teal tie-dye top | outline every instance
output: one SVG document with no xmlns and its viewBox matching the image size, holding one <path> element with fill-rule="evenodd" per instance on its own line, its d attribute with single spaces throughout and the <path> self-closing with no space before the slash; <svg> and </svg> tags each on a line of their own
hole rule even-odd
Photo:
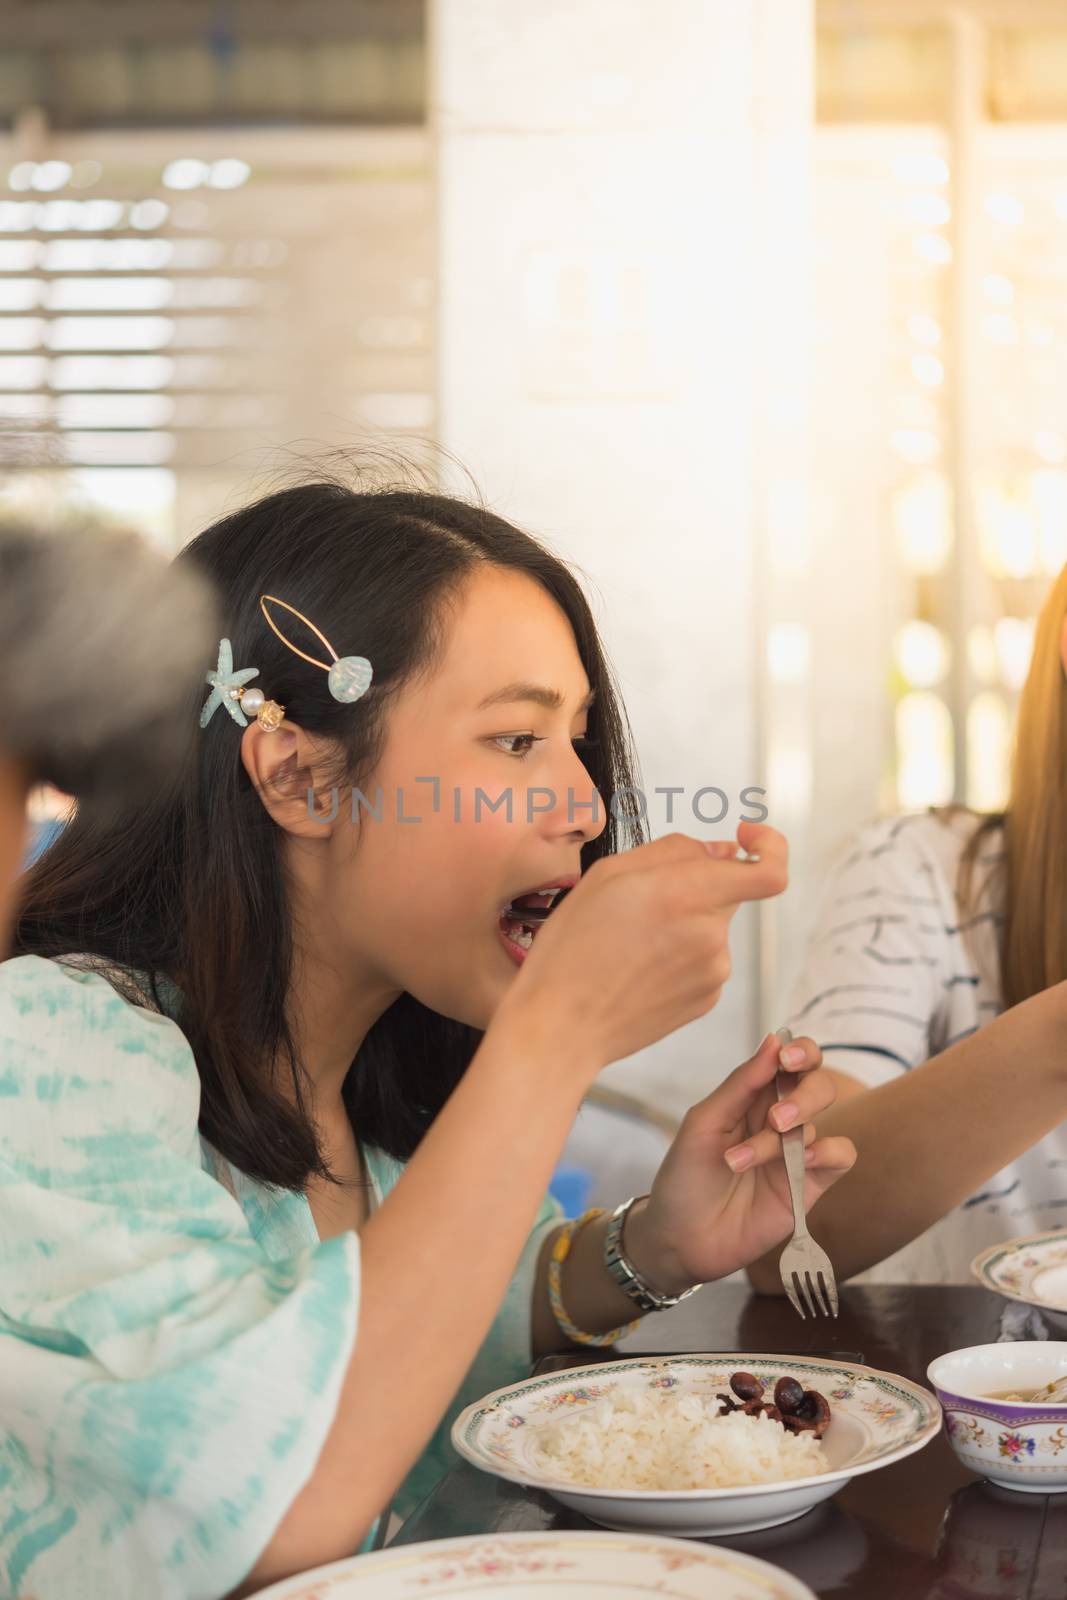
<svg viewBox="0 0 1067 1600">
<path fill-rule="evenodd" d="M 245 1578 L 313 1468 L 329 1429 L 357 1332 L 360 1291 L 359 1239 L 352 1231 L 321 1242 L 305 1197 L 259 1185 L 229 1166 L 197 1132 L 200 1081 L 189 1045 L 174 1020 L 124 998 L 102 975 L 30 956 L 0 964 L 0 1594 L 20 1600 L 218 1600 Z M 540 1244 L 558 1220 L 558 1207 L 546 1199 L 496 1320 L 442 1425 L 400 1491 L 392 1509 L 404 1517 L 454 1460 L 447 1430 L 459 1407 L 529 1370 L 531 1290 Z M 378 1150 L 363 1149 L 378 1204 L 403 1168 Z"/>
</svg>

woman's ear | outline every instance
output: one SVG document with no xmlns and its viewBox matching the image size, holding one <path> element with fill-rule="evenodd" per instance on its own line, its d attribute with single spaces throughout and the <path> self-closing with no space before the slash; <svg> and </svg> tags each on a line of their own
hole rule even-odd
<svg viewBox="0 0 1067 1600">
<path fill-rule="evenodd" d="M 286 722 L 276 731 L 267 731 L 253 720 L 242 735 L 241 750 L 242 762 L 265 808 L 277 825 L 292 835 L 308 838 L 329 838 L 339 811 L 336 789 L 327 787 L 323 793 L 324 764 L 309 735 L 296 725 Z"/>
</svg>

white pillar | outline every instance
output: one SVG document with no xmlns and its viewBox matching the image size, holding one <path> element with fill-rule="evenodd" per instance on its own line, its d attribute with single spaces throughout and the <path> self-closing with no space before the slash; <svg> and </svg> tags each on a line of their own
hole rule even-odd
<svg viewBox="0 0 1067 1600">
<path fill-rule="evenodd" d="M 798 425 L 795 393 L 761 331 L 768 308 L 806 248 L 813 36 L 812 0 L 435 0 L 432 17 L 432 90 L 439 197 L 439 424 L 441 443 L 470 470 L 493 507 L 541 535 L 584 570 L 634 727 L 655 835 L 671 830 L 657 786 L 684 786 L 673 825 L 700 836 L 727 836 L 741 812 L 740 790 L 763 781 L 763 751 L 757 719 L 764 647 L 756 558 L 762 547 L 766 496 L 753 475 L 775 456 L 775 435 Z M 612 1072 L 613 1078 L 681 1109 L 750 1052 L 760 1025 L 755 914 L 735 921 L 735 977 L 713 1015 Z M 690 808 L 695 791 L 713 784 L 727 793 L 732 811 L 719 827 L 704 825 Z M 775 259 L 760 258 L 769 215 L 788 202 L 788 224 L 774 232 Z M 804 472 L 790 449 L 788 478 Z M 790 92 L 770 92 L 777 72 Z"/>
</svg>

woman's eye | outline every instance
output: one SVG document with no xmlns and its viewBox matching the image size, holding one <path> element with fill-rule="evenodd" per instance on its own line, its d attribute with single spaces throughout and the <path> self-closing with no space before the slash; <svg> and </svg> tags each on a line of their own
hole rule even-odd
<svg viewBox="0 0 1067 1600">
<path fill-rule="evenodd" d="M 535 744 L 546 742 L 544 736 L 536 736 L 530 733 L 495 736 L 491 742 L 502 748 L 508 754 L 518 759 L 524 759 L 530 755 Z M 573 746 L 581 756 L 598 742 L 583 735 L 572 740 Z M 513 748 L 521 744 L 524 748 Z"/>
<path fill-rule="evenodd" d="M 525 742 L 526 748 L 519 750 L 512 748 L 504 752 L 522 759 L 529 755 L 534 744 L 545 741 L 543 739 L 528 733 L 521 733 L 494 737 L 493 742 L 502 748 L 511 744 Z"/>
</svg>

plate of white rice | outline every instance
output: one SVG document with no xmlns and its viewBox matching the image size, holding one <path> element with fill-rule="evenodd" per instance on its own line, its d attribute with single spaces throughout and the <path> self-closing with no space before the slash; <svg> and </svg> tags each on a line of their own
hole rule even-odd
<svg viewBox="0 0 1067 1600">
<path fill-rule="evenodd" d="M 847 1363 L 770 1355 L 686 1355 L 618 1360 L 535 1377 L 494 1392 L 461 1413 L 452 1429 L 452 1443 L 461 1456 L 487 1472 L 544 1490 L 598 1524 L 613 1529 L 696 1536 L 737 1534 L 777 1525 L 801 1515 L 842 1488 L 853 1476 L 885 1466 L 922 1448 L 940 1429 L 941 1411 L 935 1396 L 906 1378 Z M 739 1370 L 754 1374 L 771 1392 L 780 1377 L 793 1377 L 828 1400 L 832 1418 L 822 1440 L 809 1433 L 790 1434 L 778 1421 L 737 1411 L 722 1416 L 720 1395 L 730 1393 L 730 1377 Z"/>
</svg>

